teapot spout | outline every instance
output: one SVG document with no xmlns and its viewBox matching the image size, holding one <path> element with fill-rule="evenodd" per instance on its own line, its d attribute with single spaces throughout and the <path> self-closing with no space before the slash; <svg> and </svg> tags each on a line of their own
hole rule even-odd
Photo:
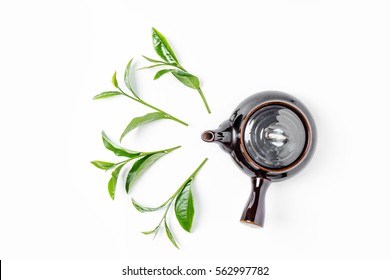
<svg viewBox="0 0 390 280">
<path fill-rule="evenodd" d="M 214 135 L 216 135 L 215 131 L 211 130 L 207 130 L 203 132 L 201 136 L 202 140 L 206 142 L 212 142 L 216 141 L 216 136 Z"/>
<path fill-rule="evenodd" d="M 220 144 L 222 148 L 228 152 L 231 152 L 232 148 L 232 128 L 231 124 L 229 120 L 227 120 L 220 125 L 218 129 L 214 130 L 208 130 L 204 131 L 201 135 L 202 140 L 209 143 L 214 142 Z"/>
</svg>

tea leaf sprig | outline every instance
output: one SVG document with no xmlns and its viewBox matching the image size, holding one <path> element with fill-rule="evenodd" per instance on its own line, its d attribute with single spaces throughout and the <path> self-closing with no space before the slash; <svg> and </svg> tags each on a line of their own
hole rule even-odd
<svg viewBox="0 0 390 280">
<path fill-rule="evenodd" d="M 107 171 L 111 171 L 111 176 L 108 185 L 108 191 L 110 196 L 114 201 L 116 189 L 118 188 L 118 179 L 119 175 L 125 179 L 123 186 L 128 193 L 143 174 L 159 159 L 165 155 L 181 147 L 179 146 L 157 151 L 147 152 L 136 151 L 127 149 L 113 142 L 103 131 L 102 138 L 105 148 L 112 152 L 119 157 L 124 157 L 124 160 L 119 160 L 116 162 L 110 162 L 97 160 L 90 162 L 97 168 Z M 146 235 L 154 233 L 155 236 L 163 227 L 167 236 L 173 245 L 177 248 L 179 247 L 171 230 L 169 227 L 167 219 L 169 211 L 173 207 L 175 212 L 176 218 L 183 229 L 188 232 L 191 232 L 195 211 L 192 189 L 195 178 L 199 171 L 206 162 L 207 157 L 184 182 L 169 199 L 161 205 L 155 208 L 142 206 L 133 199 L 132 202 L 135 208 L 141 212 L 150 212 L 164 209 L 163 215 L 159 223 L 153 230 L 144 232 Z M 200 86 L 200 82 L 198 77 L 190 73 L 180 64 L 178 59 L 172 48 L 165 37 L 158 31 L 152 27 L 152 36 L 154 49 L 158 55 L 163 60 L 157 60 L 144 56 L 145 59 L 155 64 L 140 69 L 163 67 L 155 74 L 154 79 L 158 79 L 169 72 L 184 85 L 198 91 L 208 112 L 211 112 Z M 137 128 L 148 123 L 163 119 L 170 119 L 188 127 L 187 123 L 148 103 L 139 96 L 135 91 L 131 81 L 133 59 L 131 59 L 126 66 L 124 73 L 124 77 L 125 91 L 120 87 L 117 78 L 117 72 L 115 71 L 111 80 L 115 90 L 106 91 L 94 96 L 93 100 L 109 98 L 116 96 L 124 96 L 153 110 L 145 115 L 133 118 L 124 130 L 120 137 L 120 142 L 128 133 Z"/>
<path fill-rule="evenodd" d="M 163 156 L 181 147 L 179 146 L 163 150 L 156 151 L 150 152 L 142 152 L 129 150 L 119 146 L 114 143 L 103 131 L 102 134 L 102 138 L 104 146 L 118 156 L 124 157 L 128 158 L 126 160 L 114 163 L 110 162 L 96 160 L 91 162 L 94 166 L 100 169 L 107 171 L 113 169 L 110 179 L 108 183 L 108 191 L 110 196 L 114 201 L 116 191 L 119 173 L 126 164 L 135 159 L 139 158 L 132 166 L 129 170 L 126 176 L 125 189 L 128 194 L 135 183 L 141 176 L 150 167 L 159 159 Z"/>
<path fill-rule="evenodd" d="M 150 212 L 159 210 L 165 208 L 165 210 L 162 218 L 158 224 L 153 230 L 149 231 L 141 232 L 146 235 L 152 234 L 156 235 L 163 226 L 167 236 L 174 246 L 179 249 L 179 247 L 168 225 L 167 220 L 167 216 L 173 202 L 175 202 L 174 206 L 176 217 L 178 221 L 182 228 L 188 232 L 191 232 L 194 215 L 195 211 L 192 193 L 192 187 L 195 177 L 199 171 L 208 159 L 206 158 L 196 169 L 184 182 L 177 190 L 169 199 L 159 206 L 154 208 L 150 207 L 143 206 L 137 202 L 132 198 L 132 202 L 135 208 L 140 212 Z"/>
<path fill-rule="evenodd" d="M 190 73 L 180 64 L 178 59 L 172 48 L 165 37 L 159 31 L 152 27 L 152 37 L 154 49 L 157 54 L 163 59 L 163 61 L 150 58 L 146 56 L 142 56 L 147 60 L 155 64 L 145 67 L 139 69 L 147 69 L 151 68 L 167 66 L 177 68 L 172 70 L 171 68 L 159 70 L 154 76 L 154 80 L 158 79 L 165 74 L 170 73 L 182 83 L 186 86 L 198 91 L 208 112 L 211 113 L 209 106 L 203 93 L 200 86 L 200 82 L 198 77 Z"/>
<path fill-rule="evenodd" d="M 188 126 L 187 123 L 179 119 L 156 107 L 150 104 L 145 101 L 135 92 L 131 83 L 131 74 L 133 58 L 128 63 L 125 70 L 124 75 L 124 82 L 127 88 L 131 92 L 128 94 L 122 90 L 118 83 L 116 70 L 112 77 L 112 83 L 117 90 L 113 91 L 106 91 L 99 94 L 93 97 L 94 100 L 107 98 L 120 95 L 125 96 L 156 111 L 134 119 L 130 122 L 124 131 L 121 136 L 120 141 L 122 141 L 123 137 L 127 134 L 132 130 L 138 127 L 147 123 L 161 119 L 169 119 L 177 122 L 186 126 Z"/>
</svg>

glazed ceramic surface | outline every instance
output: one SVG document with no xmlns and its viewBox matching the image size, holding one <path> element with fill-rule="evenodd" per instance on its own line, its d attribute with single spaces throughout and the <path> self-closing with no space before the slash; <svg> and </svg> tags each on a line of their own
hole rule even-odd
<svg viewBox="0 0 390 280">
<path fill-rule="evenodd" d="M 275 91 L 266 91 L 252 95 L 239 104 L 230 117 L 220 125 L 218 129 L 205 131 L 202 135 L 202 139 L 207 142 L 216 142 L 227 152 L 231 155 L 236 164 L 247 174 L 252 177 L 252 192 L 241 219 L 242 221 L 262 226 L 264 222 L 264 204 L 265 194 L 271 182 L 283 180 L 299 172 L 312 158 L 316 142 L 316 128 L 312 117 L 307 109 L 298 99 L 286 93 Z"/>
</svg>

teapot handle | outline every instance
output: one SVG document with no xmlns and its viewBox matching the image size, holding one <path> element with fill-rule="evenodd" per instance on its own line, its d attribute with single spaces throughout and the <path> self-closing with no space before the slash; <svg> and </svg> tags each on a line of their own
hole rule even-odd
<svg viewBox="0 0 390 280">
<path fill-rule="evenodd" d="M 271 183 L 271 181 L 260 177 L 252 177 L 252 188 L 251 193 L 246 206 L 244 210 L 241 218 L 241 222 L 244 222 L 262 227 L 263 227 L 264 223 L 265 213 L 265 198 L 267 190 Z"/>
</svg>

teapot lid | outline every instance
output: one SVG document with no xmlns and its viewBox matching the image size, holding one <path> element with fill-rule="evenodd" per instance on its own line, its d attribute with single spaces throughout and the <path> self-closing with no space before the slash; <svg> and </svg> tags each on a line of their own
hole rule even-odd
<svg viewBox="0 0 390 280">
<path fill-rule="evenodd" d="M 291 104 L 279 101 L 269 101 L 258 106 L 251 111 L 242 125 L 241 143 L 244 148 L 244 153 L 248 160 L 257 167 L 266 171 L 276 172 L 289 170 L 299 163 L 303 157 L 308 146 L 310 128 L 306 119 L 299 109 Z"/>
</svg>

